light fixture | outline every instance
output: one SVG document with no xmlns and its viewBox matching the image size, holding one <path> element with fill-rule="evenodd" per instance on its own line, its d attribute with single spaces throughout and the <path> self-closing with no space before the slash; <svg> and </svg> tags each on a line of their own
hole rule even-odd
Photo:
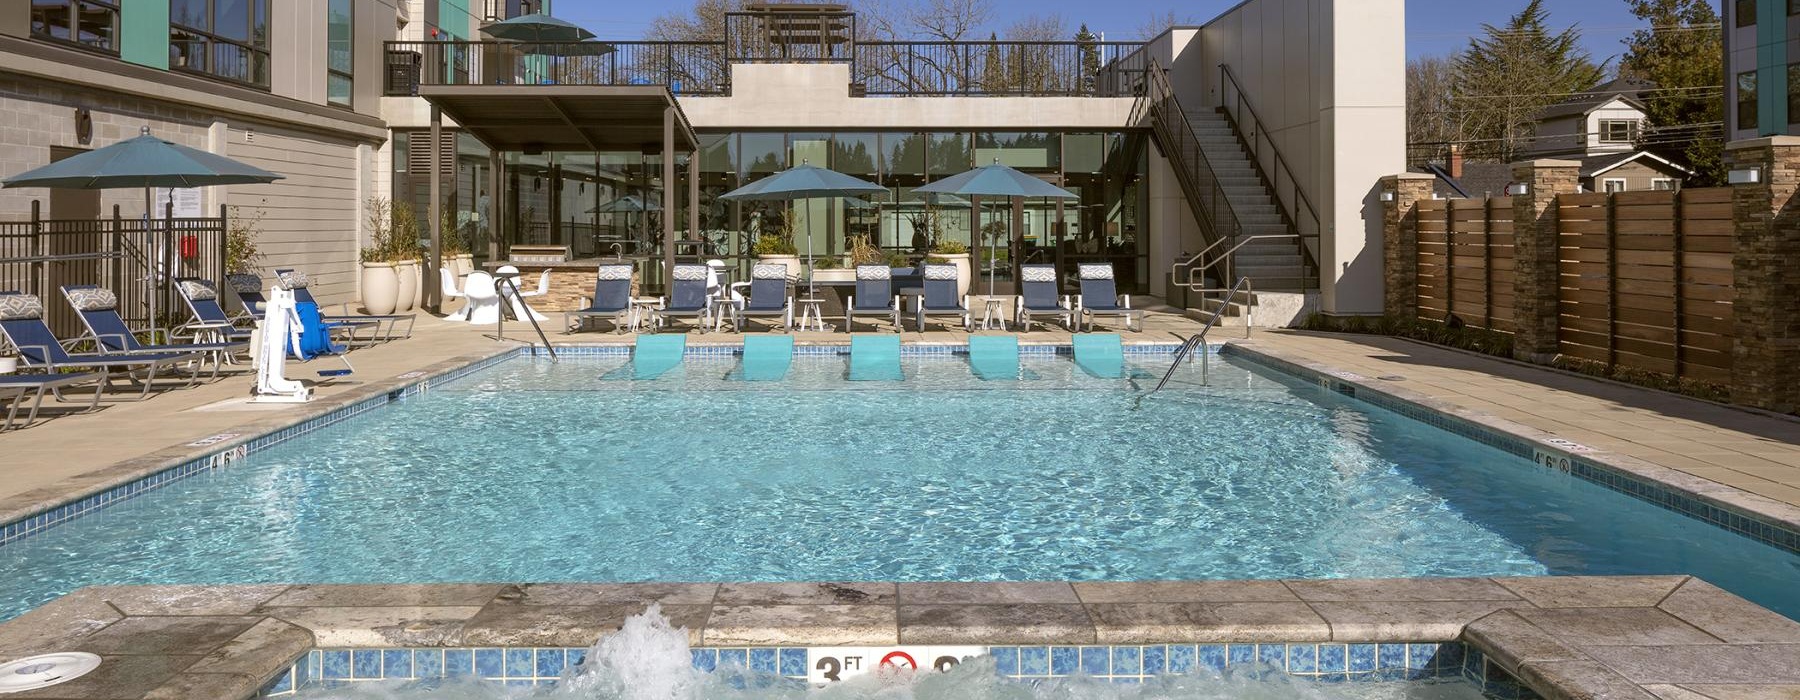
<svg viewBox="0 0 1800 700">
<path fill-rule="evenodd" d="M 1396 193 L 1391 190 L 1382 190 L 1379 195 L 1379 200 L 1383 202 L 1392 202 L 1396 200 Z"/>
<path fill-rule="evenodd" d="M 1521 196 L 1529 194 L 1531 186 L 1527 183 L 1512 183 L 1507 186 L 1505 191 L 1508 195 L 1515 196 Z"/>
<path fill-rule="evenodd" d="M 1734 185 L 1753 184 L 1758 184 L 1761 180 L 1761 167 L 1749 167 L 1745 168 L 1732 169 L 1728 171 L 1728 184 Z"/>
</svg>

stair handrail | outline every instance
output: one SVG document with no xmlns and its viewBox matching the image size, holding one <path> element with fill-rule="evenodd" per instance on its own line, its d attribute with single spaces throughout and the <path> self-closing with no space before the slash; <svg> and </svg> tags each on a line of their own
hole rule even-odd
<svg viewBox="0 0 1800 700">
<path fill-rule="evenodd" d="M 1222 317 L 1231 300 L 1241 289 L 1245 294 L 1246 302 L 1250 301 L 1254 294 L 1250 278 L 1242 277 L 1234 284 L 1219 307 L 1215 309 L 1200 331 L 1186 339 L 1177 352 L 1171 365 L 1156 386 L 1139 398 L 1140 400 L 1161 390 L 1170 380 L 1175 372 L 1182 365 L 1182 360 L 1198 346 L 1203 346 L 1208 333 Z M 1202 348 L 1202 385 L 1208 383 L 1209 357 L 1210 353 Z M 1253 316 L 1246 316 L 1245 338 L 1250 338 L 1253 324 Z M 1246 309 L 1253 309 L 1253 305 L 1246 303 Z"/>
<path fill-rule="evenodd" d="M 1229 279 L 1232 273 L 1231 266 L 1234 254 L 1249 243 L 1260 240 L 1300 238 L 1300 234 L 1294 233 L 1284 234 L 1260 234 L 1243 237 L 1232 246 L 1209 262 L 1200 260 L 1218 246 L 1231 241 L 1222 240 L 1210 245 L 1200 253 L 1186 261 L 1177 263 L 1172 269 L 1172 275 L 1179 274 L 1175 271 L 1184 265 L 1188 267 L 1187 281 L 1179 283 L 1195 291 L 1218 291 L 1202 289 L 1194 290 L 1195 283 L 1194 276 L 1222 263 L 1227 264 L 1226 273 L 1222 279 Z M 1198 265 L 1192 264 L 1198 261 Z"/>
<path fill-rule="evenodd" d="M 1239 137 L 1251 150 L 1251 161 L 1257 171 L 1269 185 L 1269 191 L 1279 210 L 1302 240 L 1301 251 L 1308 258 L 1314 258 L 1314 252 L 1303 243 L 1308 238 L 1317 238 L 1321 230 L 1318 213 L 1274 141 L 1268 137 L 1264 122 L 1228 64 L 1221 63 L 1221 108 Z M 1281 180 L 1284 174 L 1295 195 L 1292 207 L 1288 206 L 1282 195 Z M 1274 173 L 1264 168 L 1261 156 L 1262 144 L 1266 141 L 1272 157 Z M 1301 213 L 1310 219 L 1312 226 L 1310 235 L 1300 224 Z M 1244 111 L 1250 118 L 1249 131 L 1247 135 L 1243 118 Z M 1233 93 L 1236 97 L 1227 105 L 1228 95 Z M 1316 267 L 1316 259 L 1307 261 Z"/>
<path fill-rule="evenodd" d="M 1242 232 L 1241 223 L 1218 181 L 1216 172 L 1204 153 L 1168 79 L 1167 70 L 1153 57 L 1147 57 L 1145 71 L 1145 86 L 1133 108 L 1133 122 L 1148 117 L 1155 132 L 1162 140 L 1166 155 L 1172 162 L 1172 169 L 1188 194 L 1187 199 L 1201 210 L 1196 212 L 1204 237 L 1210 242 L 1233 239 Z"/>
<path fill-rule="evenodd" d="M 495 292 L 501 299 L 516 302 L 523 313 L 521 314 L 532 326 L 543 343 L 544 347 L 553 360 L 559 359 L 553 346 L 538 323 L 529 306 L 524 300 L 521 290 L 516 283 L 517 275 L 502 275 L 495 278 Z M 496 320 L 496 336 L 504 338 L 504 323 L 505 311 L 503 307 Z M 504 293 L 509 286 L 513 296 L 509 300 Z"/>
</svg>

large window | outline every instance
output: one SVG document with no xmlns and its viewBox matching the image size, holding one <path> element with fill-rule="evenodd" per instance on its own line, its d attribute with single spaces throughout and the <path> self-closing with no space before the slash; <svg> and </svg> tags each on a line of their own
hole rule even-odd
<svg viewBox="0 0 1800 700">
<path fill-rule="evenodd" d="M 34 36 L 70 43 L 86 48 L 115 54 L 119 52 L 119 3 L 115 0 L 31 0 L 31 31 Z"/>
<path fill-rule="evenodd" d="M 352 0 L 329 0 L 327 11 L 327 99 L 330 104 L 350 107 L 353 100 L 353 64 L 354 10 Z"/>
<path fill-rule="evenodd" d="M 171 0 L 170 5 L 170 65 L 172 69 L 202 74 L 267 89 L 270 84 L 269 0 Z"/>
<path fill-rule="evenodd" d="M 1757 73 L 1752 71 L 1737 74 L 1736 126 L 1737 130 L 1751 130 L 1758 128 L 1758 96 Z"/>
<path fill-rule="evenodd" d="M 1735 27 L 1744 27 L 1753 26 L 1756 22 L 1757 0 L 1734 0 Z"/>
<path fill-rule="evenodd" d="M 1628 143 L 1634 140 L 1637 124 L 1636 120 L 1601 120 L 1600 125 L 1600 141 L 1607 144 Z"/>
</svg>

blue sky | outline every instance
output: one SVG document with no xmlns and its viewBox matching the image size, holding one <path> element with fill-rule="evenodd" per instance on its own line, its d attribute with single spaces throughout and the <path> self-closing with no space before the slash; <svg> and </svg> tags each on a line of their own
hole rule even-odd
<svg viewBox="0 0 1800 700">
<path fill-rule="evenodd" d="M 1202 22 L 1235 5 L 1238 0 L 1058 0 L 993 0 L 1000 25 L 1009 23 L 1008 18 L 1029 13 L 1060 14 L 1072 27 L 1086 21 L 1095 32 L 1105 32 L 1109 39 L 1132 39 L 1148 18 L 1176 9 L 1178 16 L 1190 16 Z M 1449 53 L 1463 47 L 1483 22 L 1499 24 L 1526 4 L 1526 0 L 1407 0 L 1409 57 Z M 658 0 L 630 2 L 615 0 L 554 0 L 556 15 L 583 25 L 606 39 L 639 39 L 654 17 L 689 4 L 686 0 Z M 1580 24 L 1584 30 L 1584 45 L 1599 60 L 1622 52 L 1621 42 L 1639 22 L 1626 9 L 1624 0 L 1547 0 L 1553 25 Z"/>
</svg>

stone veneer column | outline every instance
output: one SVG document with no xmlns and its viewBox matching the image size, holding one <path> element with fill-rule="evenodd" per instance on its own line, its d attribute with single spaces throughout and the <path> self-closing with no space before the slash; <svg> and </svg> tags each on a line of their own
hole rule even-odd
<svg viewBox="0 0 1800 700">
<path fill-rule="evenodd" d="M 1382 178 L 1383 192 L 1393 193 L 1393 200 L 1384 202 L 1383 248 L 1384 270 L 1384 314 L 1390 318 L 1411 322 L 1418 318 L 1417 295 L 1418 271 L 1417 262 L 1418 232 L 1416 206 L 1419 201 L 1431 198 L 1436 176 L 1420 173 L 1403 173 Z"/>
<path fill-rule="evenodd" d="M 1734 240 L 1734 334 L 1731 394 L 1732 402 L 1780 412 L 1792 412 L 1800 407 L 1800 202 L 1794 198 L 1800 186 L 1800 137 L 1776 136 L 1730 144 L 1726 158 L 1733 168 L 1760 168 L 1759 183 L 1734 186 L 1733 202 Z"/>
<path fill-rule="evenodd" d="M 1526 193 L 1513 196 L 1515 324 L 1514 355 L 1516 359 L 1544 363 L 1553 360 L 1558 348 L 1559 268 L 1556 198 L 1561 195 L 1579 193 L 1579 162 L 1562 160 L 1536 160 L 1513 164 L 1513 181 L 1527 186 Z"/>
</svg>

